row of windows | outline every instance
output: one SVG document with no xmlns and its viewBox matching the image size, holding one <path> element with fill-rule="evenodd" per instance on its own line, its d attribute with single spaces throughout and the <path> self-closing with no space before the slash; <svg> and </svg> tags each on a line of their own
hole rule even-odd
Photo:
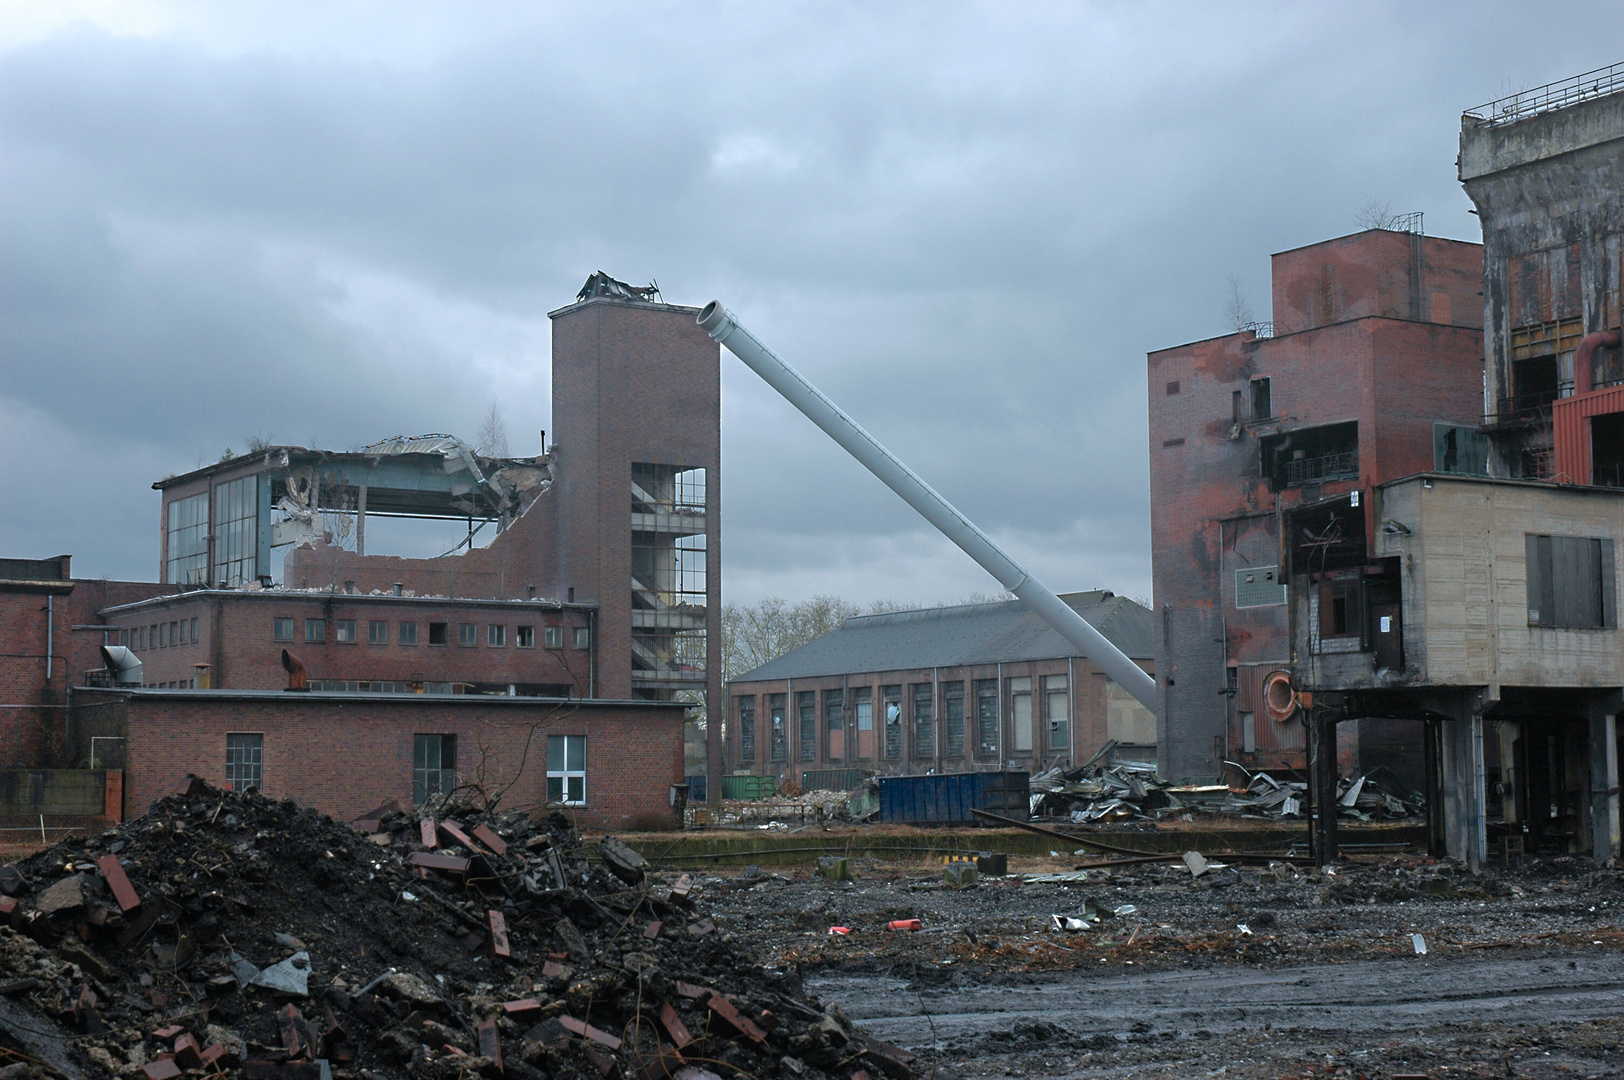
<svg viewBox="0 0 1624 1080">
<path fill-rule="evenodd" d="M 802 763 L 867 758 L 879 754 L 893 760 L 903 757 L 905 740 L 910 733 L 914 759 L 936 759 L 937 683 L 914 683 L 878 687 L 879 718 L 883 735 L 878 746 L 871 745 L 876 721 L 875 687 L 794 692 L 794 714 L 790 714 L 790 694 L 765 694 L 767 759 L 774 762 L 789 761 L 793 718 L 795 759 Z M 943 744 L 940 755 L 950 759 L 965 758 L 967 736 L 977 758 L 996 759 L 1002 756 L 1004 719 L 1009 719 L 1008 746 L 1011 753 L 1026 754 L 1034 752 L 1034 696 L 1038 697 L 1047 732 L 1046 750 L 1063 751 L 1070 748 L 1069 695 L 1067 675 L 1042 676 L 1035 690 L 1032 676 L 1003 679 L 1007 700 L 1001 703 L 998 679 L 972 680 L 969 701 L 963 680 L 939 683 Z M 734 705 L 740 764 L 753 764 L 757 759 L 757 695 L 736 696 Z"/>
<path fill-rule="evenodd" d="M 327 638 L 327 620 L 307 617 L 303 622 L 303 641 L 307 643 L 324 643 Z M 278 616 L 272 620 L 272 641 L 294 641 L 297 619 Z M 509 640 L 509 627 L 500 623 L 484 626 L 486 647 L 506 648 Z M 480 624 L 456 623 L 457 645 L 464 647 L 477 647 L 480 642 Z M 369 620 L 367 624 L 367 643 L 375 645 L 389 644 L 390 624 L 384 620 Z M 418 623 L 402 620 L 396 626 L 396 644 L 413 647 L 419 643 Z M 334 639 L 339 643 L 357 643 L 358 622 L 354 620 L 334 620 Z M 427 624 L 427 641 L 428 645 L 443 646 L 449 644 L 450 623 L 431 622 Z M 519 648 L 534 648 L 536 644 L 536 627 L 528 624 L 512 627 L 514 644 Z M 544 647 L 551 649 L 563 649 L 566 627 L 545 625 L 542 629 Z M 572 627 L 571 642 L 575 649 L 587 649 L 590 645 L 590 630 L 586 627 Z"/>
<path fill-rule="evenodd" d="M 412 779 L 414 804 L 420 804 L 433 795 L 450 793 L 457 787 L 457 736 L 449 734 L 415 734 L 413 738 L 413 760 Z M 547 739 L 547 800 L 550 804 L 585 806 L 587 797 L 587 770 L 586 737 L 575 735 L 549 735 Z M 228 789 L 239 791 L 263 787 L 265 778 L 264 737 L 262 733 L 228 733 L 225 746 L 225 782 Z"/>
<path fill-rule="evenodd" d="M 138 652 L 146 650 L 193 643 L 198 640 L 199 618 L 184 619 L 123 630 L 120 635 L 119 643 Z"/>
</svg>

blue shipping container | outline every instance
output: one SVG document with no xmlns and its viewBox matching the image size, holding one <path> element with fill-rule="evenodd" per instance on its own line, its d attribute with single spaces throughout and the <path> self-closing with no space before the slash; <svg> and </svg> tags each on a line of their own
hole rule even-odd
<svg viewBox="0 0 1624 1080">
<path fill-rule="evenodd" d="M 879 784 L 880 820 L 889 823 L 973 823 L 979 821 L 971 811 L 977 809 L 1024 821 L 1029 818 L 1029 774 L 1025 772 L 982 772 L 881 778 Z"/>
</svg>

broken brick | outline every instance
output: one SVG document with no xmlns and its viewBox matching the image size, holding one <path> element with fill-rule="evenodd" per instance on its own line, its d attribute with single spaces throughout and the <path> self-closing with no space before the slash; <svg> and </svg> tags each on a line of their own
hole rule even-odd
<svg viewBox="0 0 1624 1080">
<path fill-rule="evenodd" d="M 676 1047 L 680 1049 L 688 1045 L 693 1041 L 693 1037 L 682 1021 L 674 1008 L 668 1003 L 663 1003 L 660 1009 L 659 1016 L 660 1020 Z"/>
<path fill-rule="evenodd" d="M 200 1056 L 203 1068 L 211 1069 L 226 1056 L 226 1048 L 219 1043 L 212 1043 L 202 1049 Z"/>
<path fill-rule="evenodd" d="M 685 998 L 696 999 L 705 997 L 713 992 L 702 986 L 681 981 L 677 981 L 675 986 L 679 995 Z"/>
<path fill-rule="evenodd" d="M 161 1040 L 168 1041 L 183 1033 L 185 1029 L 178 1025 L 171 1024 L 155 1030 L 152 1033 L 153 1037 Z"/>
<path fill-rule="evenodd" d="M 715 930 L 715 925 L 713 920 L 707 917 L 688 925 L 687 932 L 691 935 L 698 936 L 702 936 Z"/>
<path fill-rule="evenodd" d="M 689 874 L 683 873 L 671 889 L 672 896 L 681 899 L 687 899 L 692 888 L 692 879 Z"/>
<path fill-rule="evenodd" d="M 452 839 L 456 843 L 464 847 L 472 849 L 475 845 L 472 839 L 456 822 L 449 820 L 439 822 L 439 829 Z"/>
<path fill-rule="evenodd" d="M 420 868 L 440 870 L 461 874 L 466 873 L 470 865 L 470 860 L 462 857 L 426 852 L 415 852 L 408 858 L 411 864 Z"/>
<path fill-rule="evenodd" d="M 482 824 L 472 829 L 472 836 L 498 856 L 505 855 L 508 844 L 503 840 L 488 826 Z"/>
<path fill-rule="evenodd" d="M 687 1063 L 674 1047 L 661 1045 L 656 1053 L 634 1060 L 633 1067 L 636 1076 L 641 1080 L 659 1080 L 672 1076 Z"/>
<path fill-rule="evenodd" d="M 734 1005 L 719 994 L 714 994 L 707 1003 L 708 1008 L 719 1016 L 739 1032 L 758 1044 L 766 1040 L 766 1033 L 753 1022 L 738 1012 Z"/>
<path fill-rule="evenodd" d="M 121 910 L 126 913 L 140 906 L 141 901 L 130 882 L 116 855 L 107 855 L 97 860 L 96 864 L 112 892 Z"/>
<path fill-rule="evenodd" d="M 182 1070 L 171 1057 L 162 1057 L 156 1061 L 147 1063 L 141 1067 L 142 1073 L 150 1080 L 170 1080 L 181 1075 Z"/>
<path fill-rule="evenodd" d="M 521 1036 L 526 1043 L 548 1046 L 559 1044 L 567 1040 L 569 1032 L 557 1017 L 546 1019 L 535 1025 Z"/>
<path fill-rule="evenodd" d="M 188 1033 L 177 1038 L 174 1044 L 174 1060 L 183 1069 L 189 1069 L 200 1068 L 203 1063 L 201 1049 L 195 1036 Z"/>
<path fill-rule="evenodd" d="M 622 1044 L 620 1039 L 571 1016 L 564 1014 L 557 1018 L 565 1029 L 581 1037 L 598 1043 L 612 1050 L 618 1050 Z"/>
<path fill-rule="evenodd" d="M 491 939 L 491 947 L 493 955 L 500 957 L 511 957 L 511 952 L 504 917 L 500 911 L 490 909 L 487 916 Z"/>
<path fill-rule="evenodd" d="M 501 1008 L 504 1014 L 517 1020 L 527 1019 L 542 1009 L 541 1003 L 534 999 L 527 998 L 503 1002 Z"/>
<path fill-rule="evenodd" d="M 500 1039 L 495 1020 L 491 1019 L 478 1024 L 476 1029 L 481 1055 L 491 1059 L 499 1071 L 504 1069 Z"/>
<path fill-rule="evenodd" d="M 644 937 L 650 940 L 657 939 L 663 927 L 663 923 L 659 921 L 655 921 L 648 924 L 645 928 L 644 932 Z"/>
<path fill-rule="evenodd" d="M 434 821 L 430 818 L 425 818 L 420 820 L 420 831 L 421 841 L 424 847 L 430 849 L 438 847 L 438 839 Z"/>
<path fill-rule="evenodd" d="M 615 1061 L 607 1056 L 596 1051 L 590 1047 L 584 1047 L 584 1054 L 603 1076 L 607 1076 L 615 1070 L 616 1066 Z"/>
</svg>

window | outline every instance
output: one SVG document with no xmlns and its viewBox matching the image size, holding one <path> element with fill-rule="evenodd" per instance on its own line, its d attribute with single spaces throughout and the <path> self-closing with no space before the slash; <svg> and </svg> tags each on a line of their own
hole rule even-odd
<svg viewBox="0 0 1624 1080">
<path fill-rule="evenodd" d="M 257 578 L 258 570 L 260 476 L 253 475 L 219 485 L 214 490 L 213 530 L 214 534 L 214 583 L 222 587 L 235 587 Z"/>
<path fill-rule="evenodd" d="M 472 647 L 477 646 L 477 624 L 459 624 L 459 647 Z"/>
<path fill-rule="evenodd" d="M 577 735 L 550 735 L 548 739 L 548 802 L 581 807 L 586 804 L 586 737 Z"/>
<path fill-rule="evenodd" d="M 756 700 L 753 695 L 736 698 L 739 730 L 739 765 L 753 766 L 755 759 L 755 716 Z"/>
<path fill-rule="evenodd" d="M 491 647 L 506 647 L 506 625 L 488 625 L 487 630 L 487 644 Z"/>
<path fill-rule="evenodd" d="M 1045 702 L 1045 715 L 1048 723 L 1049 735 L 1049 750 L 1067 750 L 1070 743 L 1068 679 L 1065 675 L 1043 676 L 1043 687 Z"/>
<path fill-rule="evenodd" d="M 291 642 L 294 637 L 294 618 L 273 618 L 273 640 Z"/>
<path fill-rule="evenodd" d="M 256 733 L 228 733 L 226 737 L 226 772 L 225 781 L 227 789 L 239 792 L 262 787 L 263 735 Z"/>
<path fill-rule="evenodd" d="M 965 744 L 965 691 L 963 682 L 956 681 L 943 684 L 945 756 L 949 758 L 960 758 L 964 756 Z"/>
<path fill-rule="evenodd" d="M 1013 677 L 1008 680 L 1011 696 L 1012 734 L 1012 748 L 1015 753 L 1030 753 L 1033 749 L 1033 732 L 1032 681 L 1031 677 Z"/>
<path fill-rule="evenodd" d="M 190 619 L 190 640 L 194 643 L 198 641 L 198 626 L 199 620 L 196 616 Z"/>
<path fill-rule="evenodd" d="M 370 620 L 368 624 L 368 644 L 388 644 L 388 622 L 381 620 Z"/>
<path fill-rule="evenodd" d="M 456 786 L 455 770 L 456 764 L 456 736 L 442 734 L 418 734 L 414 736 L 413 758 L 413 804 L 421 804 L 432 795 L 451 793 Z"/>
<path fill-rule="evenodd" d="M 1435 422 L 1433 426 L 1434 471 L 1453 474 L 1487 476 L 1488 472 L 1489 443 L 1487 436 L 1481 434 L 1472 426 Z"/>
<path fill-rule="evenodd" d="M 1260 440 L 1260 470 L 1275 491 L 1334 480 L 1356 478 L 1359 473 L 1359 434 L 1357 421 L 1302 428 L 1265 437 Z"/>
<path fill-rule="evenodd" d="M 1250 420 L 1261 421 L 1269 419 L 1273 416 L 1271 388 L 1271 380 L 1267 377 L 1251 379 L 1249 386 L 1250 395 Z"/>
<path fill-rule="evenodd" d="M 166 583 L 183 584 L 207 584 L 208 493 L 204 493 L 172 501 L 168 507 L 166 555 L 164 579 Z"/>
<path fill-rule="evenodd" d="M 1528 608 L 1528 624 L 1532 626 L 1600 629 L 1617 627 L 1614 546 L 1612 539 L 1528 534 L 1526 538 Z"/>
<path fill-rule="evenodd" d="M 825 691 L 824 700 L 826 759 L 831 762 L 842 761 L 845 756 L 844 696 L 841 690 Z"/>
<path fill-rule="evenodd" d="M 522 625 L 516 627 L 515 642 L 517 648 L 534 648 L 535 644 L 534 626 Z"/>
<path fill-rule="evenodd" d="M 787 698 L 786 694 L 774 694 L 769 696 L 770 732 L 770 759 L 776 762 L 787 760 L 787 732 L 785 731 Z"/>
<path fill-rule="evenodd" d="M 816 762 L 817 753 L 816 693 L 811 691 L 796 692 L 799 755 L 800 761 L 804 763 Z"/>
<path fill-rule="evenodd" d="M 353 643 L 357 641 L 355 620 L 336 620 L 335 625 L 335 640 L 340 643 Z"/>
<path fill-rule="evenodd" d="M 558 649 L 563 647 L 563 627 L 557 626 L 548 626 L 544 628 L 545 644 L 546 648 L 551 648 Z"/>
<path fill-rule="evenodd" d="M 889 759 L 901 758 L 902 750 L 902 688 L 899 684 L 881 687 L 881 692 L 884 703 L 885 733 L 885 757 Z"/>
<path fill-rule="evenodd" d="M 854 713 L 857 732 L 872 732 L 874 724 L 872 696 L 872 688 L 868 687 L 854 689 Z"/>
<path fill-rule="evenodd" d="M 985 679 L 975 681 L 977 755 L 984 758 L 997 758 L 999 751 L 998 679 Z"/>
<path fill-rule="evenodd" d="M 398 623 L 397 640 L 398 644 L 405 646 L 415 646 L 418 642 L 418 628 L 415 622 L 403 621 Z"/>
<path fill-rule="evenodd" d="M 573 630 L 573 648 L 580 650 L 585 650 L 589 648 L 590 642 L 590 629 L 587 627 L 575 627 Z"/>
<path fill-rule="evenodd" d="M 1181 389 L 1179 380 L 1171 380 L 1166 383 L 1166 395 L 1171 396 L 1179 394 Z"/>
<path fill-rule="evenodd" d="M 1278 566 L 1260 566 L 1235 570 L 1235 605 L 1237 609 L 1284 605 L 1287 601 L 1287 586 L 1279 581 Z"/>
<path fill-rule="evenodd" d="M 926 759 L 934 757 L 935 753 L 933 722 L 933 710 L 934 698 L 933 685 L 929 683 L 912 684 L 912 694 L 914 741 L 913 751 L 915 758 Z"/>
<path fill-rule="evenodd" d="M 321 643 L 325 641 L 325 624 L 323 620 L 318 618 L 307 618 L 304 622 L 304 642 L 309 643 Z"/>
<path fill-rule="evenodd" d="M 428 644 L 432 646 L 443 646 L 447 644 L 447 634 L 448 624 L 441 622 L 430 622 L 428 626 Z"/>
</svg>

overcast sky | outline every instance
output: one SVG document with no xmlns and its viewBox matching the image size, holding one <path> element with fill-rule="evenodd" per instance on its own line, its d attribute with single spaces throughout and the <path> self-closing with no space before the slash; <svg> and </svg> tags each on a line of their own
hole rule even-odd
<svg viewBox="0 0 1624 1080">
<path fill-rule="evenodd" d="M 1479 239 L 1453 169 L 1463 108 L 1624 59 L 1620 4 L 669 4 L 15 3 L 0 7 L 0 557 L 74 556 L 78 576 L 156 577 L 159 479 L 242 449 L 249 437 L 346 449 L 392 434 L 445 431 L 473 439 L 483 413 L 498 401 L 516 453 L 531 453 L 549 418 L 549 320 L 593 270 L 661 286 L 667 301 L 697 305 L 716 297 L 1057 590 L 1098 587 L 1149 595 L 1145 352 L 1225 332 L 1229 274 L 1268 318 L 1268 254 L 1353 231 L 1355 213 L 1371 199 L 1424 213 L 1429 234 Z M 725 352 L 723 357 L 724 596 L 746 604 L 768 594 L 936 602 L 997 586 Z"/>
</svg>

